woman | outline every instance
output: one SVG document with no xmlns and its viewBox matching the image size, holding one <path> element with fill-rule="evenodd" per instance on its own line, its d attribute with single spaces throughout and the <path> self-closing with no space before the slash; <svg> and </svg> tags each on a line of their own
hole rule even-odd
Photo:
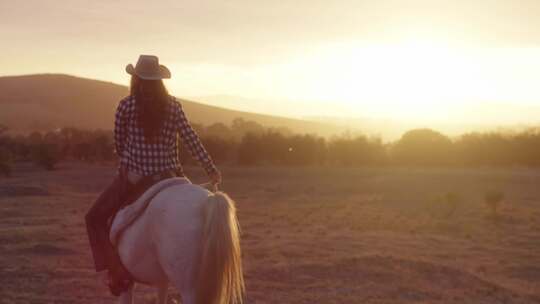
<svg viewBox="0 0 540 304">
<path fill-rule="evenodd" d="M 114 135 L 116 152 L 120 159 L 118 174 L 110 186 L 102 193 L 86 216 L 87 229 L 94 259 L 96 271 L 108 269 L 110 290 L 114 295 L 118 295 L 131 284 L 130 276 L 123 266 L 115 249 L 109 241 L 109 223 L 114 214 L 123 206 L 134 200 L 147 189 L 160 180 L 176 176 L 184 176 L 178 156 L 177 133 L 181 136 L 183 144 L 188 147 L 192 155 L 203 167 L 214 185 L 221 182 L 221 175 L 193 129 L 186 118 L 181 105 L 175 98 L 169 95 L 162 81 L 165 78 L 170 78 L 170 72 L 165 66 L 160 65 L 157 56 L 141 55 L 135 67 L 131 64 L 126 67 L 126 71 L 132 75 L 130 92 L 129 96 L 121 100 L 116 111 Z"/>
</svg>

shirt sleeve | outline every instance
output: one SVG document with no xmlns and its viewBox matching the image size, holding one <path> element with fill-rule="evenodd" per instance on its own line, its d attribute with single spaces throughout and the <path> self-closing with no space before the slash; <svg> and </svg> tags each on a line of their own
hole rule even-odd
<svg viewBox="0 0 540 304">
<path fill-rule="evenodd" d="M 114 140 L 116 153 L 121 159 L 124 155 L 125 149 L 126 149 L 127 129 L 126 113 L 127 107 L 127 103 L 124 99 L 120 101 L 115 113 L 114 136 Z"/>
<path fill-rule="evenodd" d="M 188 121 L 180 103 L 176 102 L 178 106 L 176 108 L 177 113 L 176 117 L 178 130 L 182 139 L 183 145 L 187 147 L 191 154 L 203 167 L 207 174 L 210 174 L 217 171 L 217 169 L 213 162 L 213 161 L 209 154 L 203 145 L 197 133 L 192 127 Z"/>
</svg>

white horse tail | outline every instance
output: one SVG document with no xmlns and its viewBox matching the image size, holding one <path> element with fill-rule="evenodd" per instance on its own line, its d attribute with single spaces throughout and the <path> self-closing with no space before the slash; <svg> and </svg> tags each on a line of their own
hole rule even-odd
<svg viewBox="0 0 540 304">
<path fill-rule="evenodd" d="M 197 304 L 242 304 L 245 291 L 241 258 L 240 238 L 239 236 L 240 230 L 236 215 L 236 210 L 234 201 L 221 191 L 216 193 L 209 195 L 204 207 L 204 217 L 202 247 L 202 252 L 197 280 L 196 293 Z"/>
</svg>

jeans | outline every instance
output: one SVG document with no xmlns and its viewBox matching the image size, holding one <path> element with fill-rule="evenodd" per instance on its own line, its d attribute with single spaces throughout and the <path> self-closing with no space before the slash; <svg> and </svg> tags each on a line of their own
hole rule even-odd
<svg viewBox="0 0 540 304">
<path fill-rule="evenodd" d="M 124 205 L 127 196 L 133 186 L 122 173 L 115 177 L 113 181 L 101 194 L 87 213 L 85 218 L 90 245 L 92 250 L 96 271 L 101 271 L 107 269 L 114 260 L 116 256 L 116 251 L 109 239 L 109 234 L 110 222 L 115 213 Z"/>
</svg>

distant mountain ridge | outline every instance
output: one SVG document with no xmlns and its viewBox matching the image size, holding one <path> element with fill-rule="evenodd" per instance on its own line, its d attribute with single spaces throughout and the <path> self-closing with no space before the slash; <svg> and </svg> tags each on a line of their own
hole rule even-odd
<svg viewBox="0 0 540 304">
<path fill-rule="evenodd" d="M 52 130 L 57 128 L 70 126 L 86 129 L 113 129 L 114 114 L 118 101 L 129 94 L 127 87 L 113 83 L 61 74 L 37 74 L 20 76 L 6 76 L 0 77 L 0 123 L 5 125 L 15 132 L 26 132 L 40 130 Z M 294 132 L 303 133 L 315 133 L 326 136 L 343 132 L 343 128 L 327 123 L 245 112 L 216 107 L 182 99 L 182 104 L 189 119 L 193 122 L 208 125 L 218 122 L 229 124 L 236 118 L 254 121 L 268 127 L 285 127 Z"/>
</svg>

